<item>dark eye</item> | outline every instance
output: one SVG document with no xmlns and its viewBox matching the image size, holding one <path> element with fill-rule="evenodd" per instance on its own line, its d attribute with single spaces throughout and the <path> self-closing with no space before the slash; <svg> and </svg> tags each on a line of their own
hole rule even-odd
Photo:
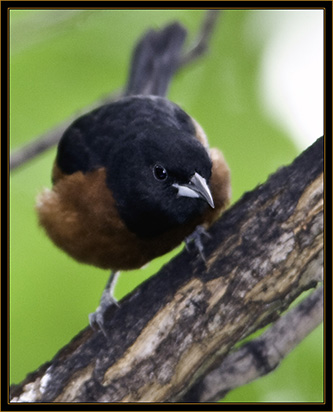
<svg viewBox="0 0 333 412">
<path fill-rule="evenodd" d="M 153 169 L 154 176 L 156 179 L 161 181 L 165 180 L 168 176 L 168 174 L 166 170 L 163 166 L 159 165 L 155 165 Z"/>
</svg>

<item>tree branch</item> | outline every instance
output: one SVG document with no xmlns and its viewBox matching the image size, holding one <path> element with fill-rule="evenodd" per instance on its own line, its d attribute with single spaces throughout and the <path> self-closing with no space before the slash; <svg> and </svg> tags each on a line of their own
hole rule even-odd
<svg viewBox="0 0 333 412">
<path fill-rule="evenodd" d="M 323 244 L 323 138 L 321 138 L 295 160 L 290 166 L 279 169 L 267 182 L 247 194 L 224 214 L 210 230 L 211 238 L 205 242 L 206 262 L 202 262 L 195 253 L 185 251 L 170 262 L 156 275 L 144 283 L 121 302 L 120 308 L 112 307 L 106 317 L 105 328 L 110 333 L 107 340 L 100 331 L 93 331 L 89 326 L 81 332 L 48 363 L 29 376 L 22 383 L 11 388 L 11 401 L 50 402 L 103 402 L 138 401 L 173 402 L 188 399 L 192 387 L 226 359 L 237 343 L 264 326 L 276 320 L 295 298 L 305 290 L 315 287 L 321 279 Z M 214 396 L 226 390 L 216 388 Z M 270 366 L 275 353 L 267 359 Z M 193 396 L 201 398 L 201 394 L 194 391 Z"/>
<path fill-rule="evenodd" d="M 219 366 L 195 384 L 183 398 L 182 402 L 212 402 L 220 400 L 231 390 L 244 385 L 274 370 L 289 353 L 313 330 L 323 321 L 323 288 L 320 287 L 298 305 L 274 323 L 270 329 L 269 329 L 258 338 L 245 344 L 238 350 L 228 355 Z"/>
<path fill-rule="evenodd" d="M 100 99 L 92 105 L 89 105 L 54 128 L 28 143 L 17 149 L 16 149 L 11 153 L 9 166 L 11 171 L 12 171 L 52 147 L 58 143 L 62 135 L 69 125 L 79 116 L 89 112 L 95 108 L 112 101 L 119 97 L 122 94 L 118 93 L 105 98 Z M 204 54 L 207 51 L 210 39 L 217 22 L 217 18 L 220 11 L 218 10 L 208 10 L 205 16 L 202 26 L 192 47 L 183 57 L 180 62 L 178 70 L 182 68 Z"/>
<path fill-rule="evenodd" d="M 194 41 L 192 46 L 188 52 L 184 54 L 180 62 L 179 67 L 185 66 L 186 65 L 200 57 L 207 52 L 212 34 L 215 28 L 221 10 L 208 10 L 203 21 L 200 31 L 198 32 L 197 39 Z"/>
</svg>

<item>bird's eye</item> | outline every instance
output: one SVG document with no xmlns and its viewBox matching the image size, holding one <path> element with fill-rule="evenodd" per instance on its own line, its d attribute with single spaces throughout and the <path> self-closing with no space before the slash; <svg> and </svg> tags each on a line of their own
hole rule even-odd
<svg viewBox="0 0 333 412">
<path fill-rule="evenodd" d="M 166 170 L 163 166 L 159 165 L 155 165 L 153 169 L 154 176 L 156 179 L 161 181 L 165 180 L 168 176 L 168 174 Z"/>
</svg>

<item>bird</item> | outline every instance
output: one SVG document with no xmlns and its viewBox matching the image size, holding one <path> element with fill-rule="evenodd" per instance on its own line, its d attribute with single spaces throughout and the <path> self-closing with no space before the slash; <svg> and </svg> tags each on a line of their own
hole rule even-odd
<svg viewBox="0 0 333 412">
<path fill-rule="evenodd" d="M 113 294 L 118 272 L 140 268 L 155 258 L 169 252 L 187 239 L 195 240 L 202 254 L 201 236 L 220 216 L 230 202 L 231 191 L 230 170 L 221 151 L 216 148 L 210 148 L 203 127 L 179 106 L 166 98 L 167 90 L 171 79 L 180 64 L 182 48 L 186 35 L 186 29 L 176 21 L 159 30 L 149 30 L 139 41 L 133 52 L 128 82 L 124 94 L 116 100 L 101 106 L 75 120 L 67 129 L 60 139 L 52 171 L 52 189 L 44 188 L 37 198 L 36 206 L 39 222 L 55 245 L 80 262 L 112 271 L 97 311 L 89 315 L 90 323 L 103 329 L 103 318 L 106 308 L 113 303 L 118 304 Z"/>
</svg>

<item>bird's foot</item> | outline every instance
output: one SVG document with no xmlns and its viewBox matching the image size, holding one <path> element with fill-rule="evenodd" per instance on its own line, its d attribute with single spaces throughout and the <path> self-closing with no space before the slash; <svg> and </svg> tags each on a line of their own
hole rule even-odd
<svg viewBox="0 0 333 412">
<path fill-rule="evenodd" d="M 105 327 L 105 316 L 107 312 L 111 307 L 115 305 L 115 306 L 120 307 L 120 306 L 117 300 L 113 295 L 114 288 L 117 281 L 118 276 L 120 272 L 114 272 L 116 273 L 111 273 L 111 275 L 101 297 L 100 303 L 95 312 L 89 314 L 89 322 L 91 327 L 96 330 L 100 329 L 107 338 L 107 333 Z"/>
<path fill-rule="evenodd" d="M 211 238 L 211 235 L 207 232 L 203 226 L 198 225 L 192 234 L 185 238 L 185 242 L 186 248 L 189 252 L 193 243 L 196 250 L 198 251 L 201 258 L 205 263 L 206 259 L 204 254 L 203 237 Z"/>
<path fill-rule="evenodd" d="M 99 305 L 96 309 L 95 312 L 90 313 L 89 316 L 89 323 L 92 328 L 96 330 L 100 329 L 107 338 L 107 333 L 105 327 L 105 316 L 107 311 L 114 305 L 115 305 L 120 308 L 120 306 L 118 302 L 114 297 L 110 297 L 110 298 L 109 302 L 104 302 Z"/>
</svg>

